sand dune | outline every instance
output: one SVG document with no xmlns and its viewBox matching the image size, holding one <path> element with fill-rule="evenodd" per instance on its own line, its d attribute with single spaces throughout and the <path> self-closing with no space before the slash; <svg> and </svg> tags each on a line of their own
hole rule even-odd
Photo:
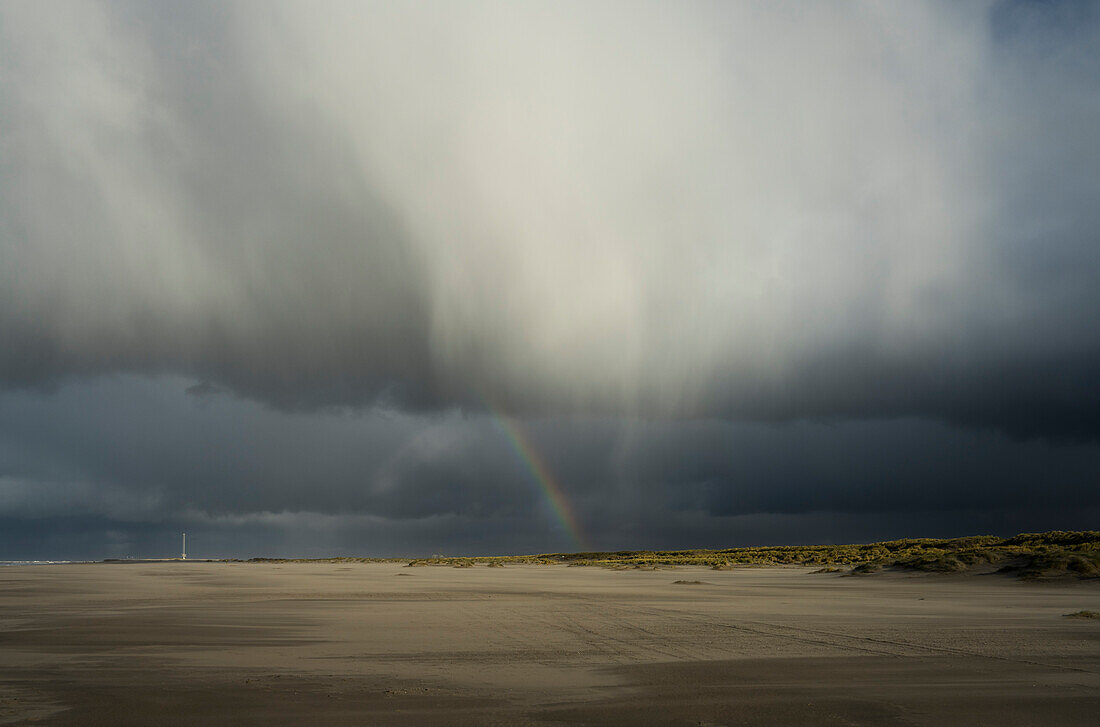
<svg viewBox="0 0 1100 727">
<path fill-rule="evenodd" d="M 1100 707 L 1100 620 L 1063 618 L 1066 613 L 1100 609 L 1099 583 L 1028 584 L 998 576 L 886 576 L 859 579 L 812 572 L 810 568 L 633 571 L 547 566 L 402 569 L 400 564 L 157 563 L 6 567 L 0 571 L 0 724 L 99 725 L 245 725 L 636 724 L 929 725 L 1093 724 Z"/>
</svg>

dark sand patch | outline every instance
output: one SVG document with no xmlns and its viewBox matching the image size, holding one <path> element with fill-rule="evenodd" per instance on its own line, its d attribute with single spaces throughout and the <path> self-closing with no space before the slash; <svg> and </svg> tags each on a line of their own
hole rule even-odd
<svg viewBox="0 0 1100 727">
<path fill-rule="evenodd" d="M 353 727 L 378 724 L 417 727 L 433 725 L 477 725 L 493 723 L 503 705 L 502 700 L 409 681 L 351 679 L 344 677 L 315 678 L 273 673 L 244 675 L 235 671 L 207 670 L 186 671 L 174 670 L 139 671 L 113 670 L 71 681 L 48 680 L 46 690 L 55 701 L 45 720 L 34 723 L 70 727 L 146 727 L 153 724 L 168 727 L 203 725 L 218 727 L 280 725 L 314 727 L 320 724 Z"/>
<path fill-rule="evenodd" d="M 1100 612 L 1085 610 L 1065 614 L 1065 617 L 1079 619 L 1100 619 Z"/>
<path fill-rule="evenodd" d="M 928 657 L 905 659 L 869 656 L 840 658 L 751 659 L 732 661 L 627 666 L 615 671 L 633 686 L 604 700 L 570 708 L 545 710 L 535 715 L 549 723 L 619 726 L 638 725 L 785 725 L 823 726 L 936 725 L 989 725 L 1029 727 L 1033 725 L 1094 725 L 1100 699 L 1094 680 L 1069 678 L 1061 669 L 977 658 Z"/>
</svg>

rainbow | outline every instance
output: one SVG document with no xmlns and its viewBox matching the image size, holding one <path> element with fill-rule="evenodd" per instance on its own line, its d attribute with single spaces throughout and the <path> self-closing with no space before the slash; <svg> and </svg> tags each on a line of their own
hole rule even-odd
<svg viewBox="0 0 1100 727">
<path fill-rule="evenodd" d="M 555 515 L 569 535 L 577 552 L 590 550 L 569 500 L 547 465 L 524 431 L 520 423 L 508 417 L 491 405 L 487 405 L 491 420 L 512 447 L 519 460 L 528 470 L 532 478 L 542 490 Z"/>
</svg>

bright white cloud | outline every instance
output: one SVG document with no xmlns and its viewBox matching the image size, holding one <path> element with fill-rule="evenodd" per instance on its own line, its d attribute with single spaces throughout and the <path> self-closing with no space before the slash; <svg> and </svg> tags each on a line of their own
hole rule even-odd
<svg viewBox="0 0 1100 727">
<path fill-rule="evenodd" d="M 1099 348 L 1090 319 L 1094 224 L 1100 117 L 1093 42 L 1067 36 L 1060 55 L 1042 51 L 1054 31 L 1019 22 L 1009 36 L 993 22 L 1001 6 L 989 3 L 824 3 L 390 4 L 292 3 L 156 6 L 6 3 L 3 7 L 0 251 L 10 263 L 0 273 L 0 371 L 12 382 L 86 370 L 185 371 L 288 404 L 367 400 L 396 381 L 435 405 L 486 397 L 513 408 L 660 415 L 786 416 L 808 413 L 916 412 L 948 410 L 993 368 L 1050 359 L 1080 371 Z M 1043 190 L 1022 192 L 1031 177 L 1047 181 Z"/>
</svg>

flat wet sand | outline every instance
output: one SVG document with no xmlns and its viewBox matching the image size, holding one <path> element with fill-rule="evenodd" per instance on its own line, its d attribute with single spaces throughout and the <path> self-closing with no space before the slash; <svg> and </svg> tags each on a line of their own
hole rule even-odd
<svg viewBox="0 0 1100 727">
<path fill-rule="evenodd" d="M 615 571 L 598 568 L 522 565 L 493 568 L 404 567 L 400 564 L 236 563 L 123 563 L 0 568 L 0 724 L 68 725 L 741 725 L 1093 725 L 1100 710 L 1100 621 L 1063 617 L 1079 610 L 1100 611 L 1100 582 L 1028 584 L 1000 576 L 902 576 L 842 577 L 805 568 L 748 568 L 720 571 L 684 567 L 659 571 Z"/>
</svg>

